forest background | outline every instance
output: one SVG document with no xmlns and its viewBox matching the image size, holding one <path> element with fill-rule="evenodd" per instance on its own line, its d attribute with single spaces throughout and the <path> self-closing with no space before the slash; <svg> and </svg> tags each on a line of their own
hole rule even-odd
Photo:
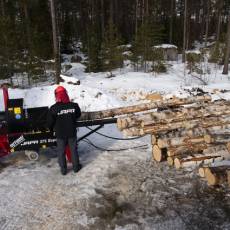
<svg viewBox="0 0 230 230">
<path fill-rule="evenodd" d="M 223 73 L 227 75 L 228 69 L 230 46 L 230 0 L 224 0 L 124 0 L 0 0 L 0 79 L 11 79 L 16 76 L 24 76 L 28 78 L 29 85 L 36 81 L 45 80 L 53 74 L 51 70 L 55 70 L 53 77 L 57 84 L 60 80 L 61 65 L 63 61 L 63 54 L 73 54 L 71 62 L 82 62 L 86 67 L 86 72 L 97 72 L 108 71 L 112 74 L 113 69 L 123 67 L 125 59 L 125 52 L 135 71 L 149 71 L 164 72 L 166 70 L 161 52 L 152 50 L 154 46 L 165 43 L 177 46 L 179 51 L 182 55 L 182 61 L 192 63 L 197 62 L 196 57 L 186 57 L 186 50 L 190 50 L 195 48 L 194 44 L 203 44 L 203 48 L 210 48 L 209 61 L 224 66 Z M 148 62 L 157 62 L 157 64 L 148 69 Z M 84 55 L 73 55 L 79 53 Z"/>
</svg>

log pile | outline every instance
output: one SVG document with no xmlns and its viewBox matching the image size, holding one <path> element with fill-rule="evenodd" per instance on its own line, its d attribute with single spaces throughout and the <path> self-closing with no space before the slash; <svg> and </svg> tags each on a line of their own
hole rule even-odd
<svg viewBox="0 0 230 230">
<path fill-rule="evenodd" d="M 209 185 L 216 185 L 228 180 L 230 185 L 230 166 L 220 167 L 208 167 L 214 162 L 222 161 L 226 159 L 230 159 L 230 102 L 224 100 L 214 101 L 208 96 L 200 96 L 186 99 L 181 99 L 175 98 L 167 100 L 163 100 L 142 106 L 137 106 L 131 110 L 131 114 L 122 117 L 118 117 L 117 122 L 118 129 L 122 131 L 125 136 L 139 136 L 151 134 L 152 152 L 153 159 L 158 162 L 167 161 L 169 165 L 174 166 L 178 169 L 186 167 L 193 167 L 202 166 L 198 173 L 206 178 Z"/>
</svg>

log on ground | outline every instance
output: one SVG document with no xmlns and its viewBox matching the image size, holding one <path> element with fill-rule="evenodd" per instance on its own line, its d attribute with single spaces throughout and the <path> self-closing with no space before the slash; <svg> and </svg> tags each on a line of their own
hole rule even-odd
<svg viewBox="0 0 230 230">
<path fill-rule="evenodd" d="M 210 167 L 206 169 L 205 170 L 205 177 L 208 183 L 208 185 L 210 185 L 212 186 L 221 184 L 227 181 L 227 170 L 229 170 L 230 168 L 230 166 L 220 166 L 218 167 Z"/>
<path fill-rule="evenodd" d="M 206 134 L 205 136 L 204 134 L 204 139 L 206 143 L 214 143 L 218 144 L 222 143 L 226 143 L 230 142 L 230 135 L 228 134 Z"/>
<path fill-rule="evenodd" d="M 199 107 L 181 108 L 180 110 L 172 111 L 169 110 L 161 112 L 157 112 L 150 114 L 152 115 L 152 119 L 143 119 L 141 123 L 141 127 L 152 125 L 158 123 L 166 123 L 177 122 L 187 120 L 191 120 L 199 118 L 203 118 L 213 116 L 217 116 L 226 115 L 230 114 L 230 107 L 228 102 L 228 105 L 224 104 L 223 105 L 215 104 L 209 104 L 204 107 Z"/>
<path fill-rule="evenodd" d="M 177 169 L 179 169 L 183 167 L 192 167 L 197 166 L 201 164 L 206 160 L 213 160 L 217 159 L 219 160 L 220 158 L 223 159 L 223 157 L 217 154 L 216 155 L 204 156 L 200 155 L 183 158 L 177 157 L 174 160 L 174 164 Z"/>
<path fill-rule="evenodd" d="M 155 134 L 161 132 L 167 131 L 184 128 L 189 129 L 200 127 L 206 128 L 211 127 L 215 124 L 215 126 L 220 126 L 230 124 L 230 116 L 222 116 L 218 117 L 208 117 L 201 120 L 202 119 L 186 120 L 177 122 L 169 123 L 157 124 L 143 127 L 141 130 L 141 133 L 142 135 L 147 134 Z"/>
<path fill-rule="evenodd" d="M 122 107 L 106 110 L 91 112 L 83 113 L 81 117 L 81 120 L 90 120 L 106 118 L 113 117 L 126 114 L 130 114 L 148 110 L 164 107 L 172 106 L 176 106 L 180 105 L 189 104 L 200 102 L 206 102 L 211 101 L 211 97 L 209 96 L 195 96 L 197 97 L 185 98 L 177 98 L 169 99 L 162 101 L 157 101 L 149 103 L 141 104 L 132 106 Z"/>
<path fill-rule="evenodd" d="M 196 144 L 205 143 L 204 138 L 203 136 L 191 137 L 186 136 L 182 137 L 178 137 L 165 139 L 158 139 L 157 144 L 160 148 L 166 148 L 178 146 L 187 146 Z"/>
</svg>

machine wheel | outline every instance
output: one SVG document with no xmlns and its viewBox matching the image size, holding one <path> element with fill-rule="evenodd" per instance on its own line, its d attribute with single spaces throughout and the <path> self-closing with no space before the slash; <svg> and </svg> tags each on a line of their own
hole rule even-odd
<svg viewBox="0 0 230 230">
<path fill-rule="evenodd" d="M 37 152 L 33 151 L 25 151 L 25 155 L 29 158 L 29 160 L 33 161 L 37 161 L 39 157 L 39 154 Z"/>
</svg>

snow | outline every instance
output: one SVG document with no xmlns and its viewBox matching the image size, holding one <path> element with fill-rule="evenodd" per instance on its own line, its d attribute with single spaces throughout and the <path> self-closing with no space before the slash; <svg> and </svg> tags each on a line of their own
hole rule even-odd
<svg viewBox="0 0 230 230">
<path fill-rule="evenodd" d="M 154 46 L 154 48 L 159 48 L 168 49 L 173 48 L 177 49 L 177 46 L 170 44 L 162 44 L 160 45 Z"/>
<path fill-rule="evenodd" d="M 211 229 L 230 229 L 228 214 L 225 210 L 229 207 L 229 189 L 221 190 L 222 197 L 214 197 L 216 191 L 207 188 L 204 182 L 197 178 L 195 173 L 183 171 L 176 171 L 165 164 L 156 164 L 151 161 L 151 149 L 149 136 L 134 140 L 122 141 L 107 139 L 95 133 L 88 138 L 97 146 L 110 150 L 128 149 L 121 151 L 104 151 L 94 148 L 83 141 L 79 143 L 79 150 L 80 160 L 83 166 L 82 170 L 78 174 L 73 173 L 70 164 L 68 173 L 65 177 L 60 174 L 57 162 L 55 149 L 41 152 L 39 160 L 35 162 L 28 161 L 22 153 L 15 153 L 2 160 L 2 166 L 0 174 L 0 229 L 114 229 L 118 230 L 145 229 L 156 229 L 161 230 L 178 229 L 201 229 L 201 225 Z M 85 66 L 78 63 L 70 63 L 73 67 L 62 76 L 63 80 L 62 85 L 67 88 L 70 97 L 73 101 L 78 102 L 83 111 L 94 111 L 147 102 L 146 95 L 150 93 L 160 93 L 165 99 L 173 96 L 186 97 L 191 97 L 190 89 L 198 87 L 209 93 L 214 100 L 222 98 L 230 99 L 230 86 L 229 78 L 221 74 L 221 70 L 210 64 L 211 71 L 207 85 L 201 85 L 200 81 L 188 74 L 182 63 L 172 62 L 167 73 L 156 75 L 152 73 L 131 72 L 130 69 L 114 70 L 115 77 L 108 78 L 106 73 L 84 73 Z M 24 98 L 24 106 L 28 108 L 32 107 L 49 106 L 54 103 L 54 91 L 56 84 L 25 89 L 9 89 L 10 98 Z M 109 136 L 122 137 L 115 125 L 106 125 L 100 132 Z M 80 128 L 78 136 L 84 135 L 88 130 L 84 128 Z M 132 148 L 146 144 L 146 148 Z M 0 110 L 4 110 L 2 101 Z M 69 57 L 65 57 L 68 63 Z"/>
<path fill-rule="evenodd" d="M 186 50 L 187 55 L 188 54 L 191 53 L 194 54 L 192 53 L 196 54 L 200 54 L 202 53 L 198 50 Z"/>
</svg>

